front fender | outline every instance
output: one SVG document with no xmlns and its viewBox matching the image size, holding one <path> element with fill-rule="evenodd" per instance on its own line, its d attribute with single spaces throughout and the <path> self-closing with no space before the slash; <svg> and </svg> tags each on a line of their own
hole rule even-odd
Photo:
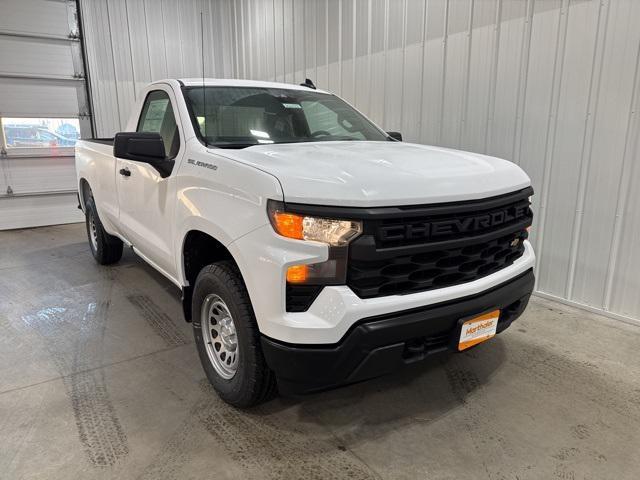
<svg viewBox="0 0 640 480">
<path fill-rule="evenodd" d="M 241 237 L 269 223 L 266 207 L 268 198 L 281 198 L 281 194 L 274 189 L 268 193 L 260 194 L 245 192 L 236 188 L 232 193 L 227 190 L 231 187 L 216 188 L 197 186 L 189 186 L 178 191 L 178 202 L 176 210 L 175 254 L 176 270 L 182 285 L 187 285 L 188 281 L 185 274 L 183 254 L 185 238 L 190 231 L 199 231 L 208 235 L 228 248 L 231 243 Z"/>
</svg>

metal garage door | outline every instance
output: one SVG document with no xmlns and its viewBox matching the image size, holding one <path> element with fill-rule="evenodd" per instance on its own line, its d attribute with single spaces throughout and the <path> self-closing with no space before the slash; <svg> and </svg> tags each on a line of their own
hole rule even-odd
<svg viewBox="0 0 640 480">
<path fill-rule="evenodd" d="M 81 46 L 76 0 L 2 0 L 0 7 L 0 229 L 28 227 L 81 221 L 82 217 L 76 208 L 73 146 L 77 138 L 92 136 Z"/>
</svg>

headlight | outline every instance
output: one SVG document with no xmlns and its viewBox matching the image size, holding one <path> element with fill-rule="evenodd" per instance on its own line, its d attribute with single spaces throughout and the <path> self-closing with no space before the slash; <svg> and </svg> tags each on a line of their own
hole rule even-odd
<svg viewBox="0 0 640 480">
<path fill-rule="evenodd" d="M 269 215 L 271 223 L 276 232 L 283 236 L 295 239 L 317 241 L 325 243 L 331 246 L 345 246 L 362 231 L 362 223 L 353 221 L 313 217 L 286 212 L 278 208 L 280 206 L 275 202 L 269 202 Z"/>
<path fill-rule="evenodd" d="M 269 201 L 268 206 L 269 218 L 274 229 L 277 233 L 285 237 L 300 240 L 306 240 L 322 242 L 329 246 L 329 257 L 327 261 L 313 264 L 292 265 L 288 267 L 286 276 L 288 284 L 325 285 L 337 285 L 346 283 L 346 270 L 348 243 L 362 232 L 362 222 L 348 220 L 324 218 L 286 212 L 281 202 Z"/>
</svg>

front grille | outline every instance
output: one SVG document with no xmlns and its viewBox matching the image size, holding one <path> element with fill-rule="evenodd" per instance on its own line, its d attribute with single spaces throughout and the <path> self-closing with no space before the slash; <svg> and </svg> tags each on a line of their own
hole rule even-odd
<svg viewBox="0 0 640 480">
<path fill-rule="evenodd" d="M 531 225 L 532 217 L 528 198 L 532 193 L 531 188 L 510 194 L 476 201 L 381 210 L 380 215 L 372 215 L 363 218 L 363 234 L 350 245 L 347 285 L 362 299 L 397 294 L 407 294 L 451 286 L 472 281 L 491 274 L 510 265 L 523 254 L 527 233 L 526 228 Z"/>
<path fill-rule="evenodd" d="M 450 286 L 471 281 L 493 273 L 512 264 L 524 251 L 523 241 L 527 236 L 525 230 L 514 234 L 510 234 L 496 239 L 459 248 L 445 249 L 411 255 L 404 255 L 381 261 L 353 260 L 350 265 L 348 285 L 362 298 L 417 292 Z"/>
</svg>

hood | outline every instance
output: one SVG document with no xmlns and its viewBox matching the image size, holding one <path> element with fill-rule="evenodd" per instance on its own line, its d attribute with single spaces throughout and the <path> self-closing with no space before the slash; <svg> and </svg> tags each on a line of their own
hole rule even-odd
<svg viewBox="0 0 640 480">
<path fill-rule="evenodd" d="M 363 207 L 409 205 L 479 199 L 511 192 L 531 185 L 528 176 L 516 165 L 508 161 L 483 155 L 437 147 L 399 142 L 340 141 L 287 144 L 260 145 L 237 150 L 210 150 L 210 152 L 248 164 L 276 176 L 283 187 L 285 202 Z"/>
</svg>

